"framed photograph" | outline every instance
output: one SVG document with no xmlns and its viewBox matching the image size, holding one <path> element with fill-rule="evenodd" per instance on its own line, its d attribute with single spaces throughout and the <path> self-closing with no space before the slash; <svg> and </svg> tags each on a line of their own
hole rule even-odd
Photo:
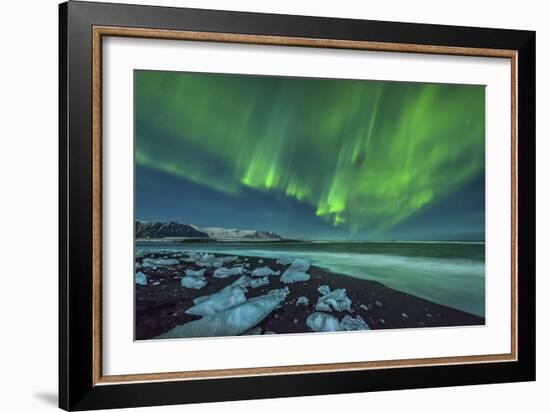
<svg viewBox="0 0 550 412">
<path fill-rule="evenodd" d="M 535 32 L 525 31 L 339 19 L 70 1 L 60 6 L 60 408 L 80 410 L 535 380 L 535 156 Z"/>
</svg>

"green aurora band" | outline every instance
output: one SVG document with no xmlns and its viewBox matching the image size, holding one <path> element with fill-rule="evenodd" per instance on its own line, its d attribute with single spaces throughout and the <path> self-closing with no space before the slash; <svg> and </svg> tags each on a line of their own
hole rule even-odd
<svg viewBox="0 0 550 412">
<path fill-rule="evenodd" d="M 161 170 L 222 192 L 236 196 L 246 187 L 296 199 L 314 207 L 318 216 L 336 225 L 346 225 L 351 233 L 366 229 L 381 233 L 456 190 L 485 170 L 485 86 L 431 84 L 354 80 L 321 79 L 145 71 L 135 71 L 136 161 L 140 165 Z"/>
</svg>

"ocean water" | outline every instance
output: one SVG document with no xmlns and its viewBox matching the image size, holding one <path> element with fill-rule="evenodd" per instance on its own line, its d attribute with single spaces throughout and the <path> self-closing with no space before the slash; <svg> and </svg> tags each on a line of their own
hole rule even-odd
<svg viewBox="0 0 550 412">
<path fill-rule="evenodd" d="M 211 252 L 270 258 L 295 257 L 307 258 L 314 265 L 328 269 L 336 275 L 344 274 L 358 278 L 378 281 L 391 288 L 460 310 L 484 317 L 485 313 L 485 244 L 481 242 L 307 242 L 285 243 L 221 243 L 149 244 L 137 244 L 138 250 L 167 250 Z"/>
</svg>

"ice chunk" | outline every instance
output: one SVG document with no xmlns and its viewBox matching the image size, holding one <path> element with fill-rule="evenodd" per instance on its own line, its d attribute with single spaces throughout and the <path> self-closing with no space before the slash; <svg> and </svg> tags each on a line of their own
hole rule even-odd
<svg viewBox="0 0 550 412">
<path fill-rule="evenodd" d="M 137 272 L 135 275 L 135 283 L 141 285 L 147 285 L 147 277 L 144 273 L 140 272 Z"/>
<path fill-rule="evenodd" d="M 214 267 L 219 268 L 223 266 L 224 264 L 234 262 L 238 260 L 238 256 L 223 256 L 217 257 L 212 254 L 207 253 L 200 256 L 199 260 L 195 262 L 198 266 L 203 267 Z"/>
<path fill-rule="evenodd" d="M 275 289 L 268 292 L 268 295 L 271 296 L 276 296 L 282 301 L 285 299 L 289 292 L 289 288 L 287 287 L 286 287 L 282 289 Z"/>
<path fill-rule="evenodd" d="M 316 312 L 308 316 L 306 320 L 306 324 L 314 331 L 319 332 L 323 332 L 340 331 L 340 324 L 337 318 L 331 315 L 324 313 L 320 312 Z"/>
<path fill-rule="evenodd" d="M 237 262 L 239 258 L 238 256 L 223 256 L 221 257 L 217 257 L 217 260 L 222 262 L 225 264 L 235 262 Z"/>
<path fill-rule="evenodd" d="M 202 297 L 200 301 L 194 300 L 195 305 L 187 310 L 186 311 L 187 314 L 192 314 L 202 316 L 208 315 L 223 311 L 231 307 L 246 301 L 245 292 L 241 286 L 228 285 L 216 293 Z"/>
<path fill-rule="evenodd" d="M 369 327 L 360 315 L 357 315 L 354 319 L 351 315 L 346 315 L 340 323 L 340 328 L 345 331 L 370 330 Z"/>
<path fill-rule="evenodd" d="M 160 258 L 156 259 L 152 258 L 144 258 L 142 262 L 142 266 L 145 267 L 165 266 L 172 265 L 176 265 L 180 263 L 178 259 L 171 259 Z"/>
<path fill-rule="evenodd" d="M 185 276 L 181 278 L 181 285 L 186 288 L 195 289 L 200 289 L 204 287 L 208 283 L 206 279 L 204 277 L 192 276 Z"/>
<path fill-rule="evenodd" d="M 135 254 L 135 258 L 141 258 L 145 257 L 146 253 L 145 251 L 141 250 L 136 250 Z"/>
<path fill-rule="evenodd" d="M 308 298 L 304 296 L 301 296 L 297 299 L 296 304 L 297 305 L 306 305 L 306 307 L 309 303 L 309 299 Z"/>
<path fill-rule="evenodd" d="M 270 268 L 267 266 L 263 266 L 265 267 L 260 267 L 255 269 L 252 273 L 252 276 L 261 277 L 273 275 L 276 276 L 280 275 L 280 271 L 274 271 Z"/>
<path fill-rule="evenodd" d="M 325 285 L 323 285 L 319 287 L 318 290 L 321 295 L 326 295 L 330 293 L 330 289 L 329 286 Z"/>
<path fill-rule="evenodd" d="M 186 268 L 185 273 L 187 276 L 204 277 L 205 269 L 197 270 L 187 269 Z"/>
<path fill-rule="evenodd" d="M 230 268 L 220 267 L 215 270 L 213 276 L 219 278 L 226 278 L 230 276 L 238 275 L 242 275 L 244 271 L 243 267 L 239 266 L 236 267 L 232 268 Z"/>
<path fill-rule="evenodd" d="M 309 269 L 310 265 L 308 261 L 304 259 L 295 259 L 290 266 L 286 269 L 281 277 L 281 281 L 286 284 L 291 283 L 303 281 L 307 281 L 310 279 L 310 275 L 306 273 Z"/>
<path fill-rule="evenodd" d="M 194 299 L 193 302 L 195 305 L 204 301 L 207 300 L 210 295 L 203 295 L 205 296 L 201 296 Z"/>
<path fill-rule="evenodd" d="M 286 257 L 284 257 L 276 260 L 276 263 L 282 265 L 290 265 L 293 261 L 290 259 Z"/>
<path fill-rule="evenodd" d="M 254 327 L 242 333 L 241 336 L 248 335 L 261 335 L 262 333 L 262 329 L 259 327 Z"/>
<path fill-rule="evenodd" d="M 248 285 L 253 288 L 256 288 L 269 284 L 269 279 L 266 275 L 266 277 L 262 277 L 257 279 L 251 279 Z"/>
<path fill-rule="evenodd" d="M 255 278 L 248 277 L 250 276 L 242 275 L 237 281 L 233 282 L 232 286 L 241 286 L 246 288 L 248 287 L 257 288 L 261 286 L 269 284 L 269 278 L 267 277 Z"/>
<path fill-rule="evenodd" d="M 235 287 L 239 286 L 248 287 L 253 280 L 253 279 L 248 276 L 244 275 L 242 276 L 231 284 L 231 286 Z"/>
<path fill-rule="evenodd" d="M 318 288 L 322 295 L 318 300 L 315 308 L 319 311 L 325 311 L 329 312 L 333 310 L 333 309 L 339 312 L 345 311 L 352 312 L 351 305 L 351 300 L 347 297 L 345 289 L 336 289 L 332 291 L 325 285 Z M 329 292 L 327 294 L 327 288 Z"/>
<path fill-rule="evenodd" d="M 182 261 L 188 263 L 193 263 L 201 258 L 201 257 L 198 253 L 192 252 L 187 252 L 187 257 L 179 259 Z"/>
<path fill-rule="evenodd" d="M 285 272 L 289 271 L 300 272 L 306 272 L 310 269 L 310 265 L 308 261 L 306 259 L 298 258 L 299 259 L 295 259 Z"/>
<path fill-rule="evenodd" d="M 268 294 L 257 297 L 227 309 L 227 310 L 208 315 L 198 320 L 193 321 L 177 326 L 169 331 L 158 336 L 157 338 L 178 338 L 201 337 L 224 336 L 234 336 L 239 335 L 255 326 L 268 316 L 270 313 L 278 307 L 288 294 L 288 288 L 283 289 L 273 290 Z"/>
<path fill-rule="evenodd" d="M 264 260 L 263 259 L 259 259 L 258 262 L 259 264 L 263 264 L 264 262 Z"/>
<path fill-rule="evenodd" d="M 289 272 L 290 271 L 285 271 L 281 277 L 281 281 L 286 284 L 291 283 L 304 281 L 308 281 L 310 279 L 310 275 L 304 272 L 294 271 Z"/>
<path fill-rule="evenodd" d="M 215 261 L 215 256 L 211 254 L 205 253 L 206 254 L 199 255 L 199 257 L 195 262 L 195 264 L 201 267 L 211 267 Z"/>
</svg>

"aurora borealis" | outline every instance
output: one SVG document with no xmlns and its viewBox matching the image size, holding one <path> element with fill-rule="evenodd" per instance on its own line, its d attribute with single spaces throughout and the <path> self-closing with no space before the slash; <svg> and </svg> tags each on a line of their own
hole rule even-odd
<svg viewBox="0 0 550 412">
<path fill-rule="evenodd" d="M 485 103 L 485 86 L 278 77 L 147 71 L 135 71 L 136 217 L 148 220 L 174 220 L 202 225 L 272 230 L 285 236 L 307 238 L 417 238 L 469 232 L 484 233 Z"/>
</svg>

